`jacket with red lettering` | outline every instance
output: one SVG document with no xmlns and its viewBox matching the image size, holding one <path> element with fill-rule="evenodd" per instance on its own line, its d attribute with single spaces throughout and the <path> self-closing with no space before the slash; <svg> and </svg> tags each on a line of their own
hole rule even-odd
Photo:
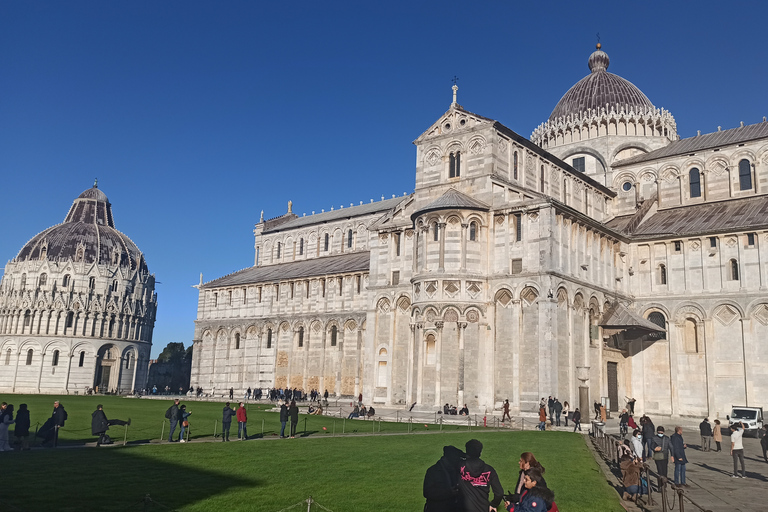
<svg viewBox="0 0 768 512">
<path fill-rule="evenodd" d="M 247 418 L 246 409 L 242 406 L 237 409 L 236 415 L 238 422 L 247 422 Z"/>
<path fill-rule="evenodd" d="M 503 496 L 503 490 L 495 469 L 478 458 L 469 458 L 460 465 L 459 480 L 459 486 L 460 496 L 465 512 L 488 512 L 489 505 L 497 508 Z M 490 490 L 493 490 L 493 500 L 489 501 Z"/>
<path fill-rule="evenodd" d="M 542 485 L 537 485 L 532 488 L 525 491 L 521 496 L 519 504 L 512 504 L 507 507 L 508 512 L 539 512 L 556 511 L 557 509 L 554 503 L 554 492 Z"/>
</svg>

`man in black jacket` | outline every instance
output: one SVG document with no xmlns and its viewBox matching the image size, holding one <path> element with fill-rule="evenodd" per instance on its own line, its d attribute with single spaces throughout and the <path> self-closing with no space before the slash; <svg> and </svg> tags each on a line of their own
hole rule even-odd
<svg viewBox="0 0 768 512">
<path fill-rule="evenodd" d="M 230 402 L 226 402 L 224 409 L 223 407 L 222 426 L 222 442 L 229 442 L 229 437 L 232 419 L 232 418 L 237 413 L 230 406 Z"/>
<path fill-rule="evenodd" d="M 51 417 L 53 429 L 53 446 L 56 447 L 58 443 L 58 437 L 59 429 L 63 427 L 68 416 L 63 406 L 59 401 L 54 401 L 54 409 Z"/>
<path fill-rule="evenodd" d="M 97 446 L 104 444 L 111 444 L 112 442 L 106 434 L 106 432 L 111 425 L 130 425 L 131 421 L 130 418 L 126 421 L 120 420 L 118 419 L 108 420 L 103 410 L 102 404 L 98 404 L 96 409 L 92 414 L 92 435 L 99 435 L 99 438 L 97 442 Z"/>
<path fill-rule="evenodd" d="M 659 426 L 657 429 L 657 435 L 653 439 L 652 444 L 653 448 L 653 459 L 656 464 L 658 474 L 668 479 L 668 464 L 671 458 L 671 442 L 669 437 L 665 435 L 665 430 L 663 426 Z"/>
<path fill-rule="evenodd" d="M 699 425 L 701 438 L 701 450 L 706 452 L 711 450 L 711 442 L 713 435 L 712 427 L 707 417 L 703 420 Z"/>
<path fill-rule="evenodd" d="M 174 442 L 173 435 L 178 423 L 179 419 L 179 405 L 180 399 L 176 398 L 173 405 L 166 411 L 166 417 L 170 422 L 170 427 L 168 441 L 170 442 Z"/>
<path fill-rule="evenodd" d="M 426 472 L 423 485 L 423 495 L 427 500 L 423 512 L 460 512 L 461 510 L 458 500 L 459 494 L 458 488 L 460 465 L 464 457 L 464 452 L 453 446 L 444 446 L 443 451 L 443 456 L 432 466 Z"/>
<path fill-rule="evenodd" d="M 281 403 L 280 410 L 280 417 L 281 427 L 280 438 L 285 438 L 284 434 L 286 426 L 288 419 L 288 408 L 285 403 Z"/>
<path fill-rule="evenodd" d="M 473 439 L 466 443 L 466 460 L 461 466 L 459 472 L 460 478 L 459 482 L 460 502 L 463 506 L 464 512 L 488 512 L 490 507 L 497 508 L 503 496 L 503 490 L 496 472 L 494 468 L 484 462 L 480 457 L 483 446 L 481 442 Z M 493 490 L 493 500 L 489 501 L 490 490 Z"/>
<path fill-rule="evenodd" d="M 295 438 L 298 421 L 298 417 L 299 411 L 297 406 L 294 400 L 292 400 L 289 408 L 288 412 L 290 419 L 290 437 L 291 439 Z"/>
</svg>

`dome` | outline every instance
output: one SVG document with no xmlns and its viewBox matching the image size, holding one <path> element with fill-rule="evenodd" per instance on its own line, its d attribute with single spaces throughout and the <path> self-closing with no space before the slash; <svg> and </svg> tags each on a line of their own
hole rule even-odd
<svg viewBox="0 0 768 512">
<path fill-rule="evenodd" d="M 627 80 L 607 71 L 609 64 L 609 56 L 600 49 L 602 45 L 598 44 L 597 49 L 590 57 L 588 63 L 591 73 L 582 79 L 569 89 L 556 105 L 549 118 L 550 121 L 573 114 L 579 114 L 591 109 L 598 110 L 612 107 L 619 111 L 644 111 L 655 108 L 649 99 L 633 84 Z"/>
<path fill-rule="evenodd" d="M 127 236 L 115 229 L 111 206 L 106 196 L 95 183 L 93 187 L 85 191 L 75 199 L 63 223 L 53 226 L 38 234 L 25 244 L 14 261 L 34 260 L 65 261 L 69 260 L 125 267 L 135 270 L 139 266 L 145 266 L 140 250 Z"/>
</svg>

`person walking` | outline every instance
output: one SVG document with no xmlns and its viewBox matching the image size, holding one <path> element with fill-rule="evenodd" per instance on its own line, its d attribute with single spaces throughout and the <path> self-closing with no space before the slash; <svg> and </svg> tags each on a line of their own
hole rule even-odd
<svg viewBox="0 0 768 512">
<path fill-rule="evenodd" d="M 652 457 L 655 462 L 658 474 L 668 479 L 668 464 L 671 457 L 670 448 L 671 450 L 670 438 L 665 435 L 665 430 L 663 426 L 659 426 L 657 429 L 657 435 L 653 439 L 653 453 Z"/>
<path fill-rule="evenodd" d="M 14 423 L 13 414 L 14 408 L 13 404 L 7 404 L 0 413 L 0 451 L 12 451 L 9 441 L 9 426 Z"/>
<path fill-rule="evenodd" d="M 733 458 L 733 478 L 741 477 L 742 478 L 746 478 L 745 473 L 745 467 L 743 443 L 742 439 L 744 431 L 744 424 L 740 422 L 737 424 L 733 424 L 730 426 L 731 432 L 731 448 L 730 452 Z M 738 474 L 737 464 L 740 461 L 741 468 L 741 475 Z"/>
<path fill-rule="evenodd" d="M 480 457 L 483 446 L 480 441 L 473 439 L 466 443 L 465 447 L 466 455 L 466 460 L 459 470 L 459 487 L 460 503 L 464 512 L 488 512 L 497 508 L 503 496 L 503 490 L 496 472 L 494 468 L 483 461 Z M 489 501 L 490 491 L 493 491 L 493 500 Z"/>
<path fill-rule="evenodd" d="M 768 464 L 768 425 L 764 424 L 762 428 L 758 431 L 758 435 L 760 439 L 760 442 L 763 454 L 764 459 Z M 19 420 L 17 414 L 17 425 Z"/>
<path fill-rule="evenodd" d="M 293 439 L 295 438 L 298 421 L 299 410 L 295 402 L 292 399 L 288 412 L 290 420 L 290 438 Z"/>
<path fill-rule="evenodd" d="M 280 438 L 285 438 L 285 434 L 284 436 L 286 426 L 289 416 L 288 412 L 288 408 L 285 403 L 280 403 L 280 415 L 279 417 L 281 424 Z"/>
<path fill-rule="evenodd" d="M 179 437 L 179 443 L 185 443 L 184 435 L 189 425 L 188 417 L 191 415 L 191 412 L 186 411 L 186 405 L 181 405 L 179 409 L 179 418 L 181 422 L 181 427 Z"/>
<path fill-rule="evenodd" d="M 630 415 L 634 415 L 635 411 L 634 407 L 635 405 L 636 399 L 628 397 L 625 397 L 627 401 L 627 405 L 628 411 Z"/>
<path fill-rule="evenodd" d="M 641 434 L 640 430 L 634 429 L 631 440 L 631 445 L 634 457 L 643 460 L 643 449 L 644 451 L 643 444 L 641 438 Z"/>
<path fill-rule="evenodd" d="M 620 435 L 623 439 L 627 435 L 628 431 L 628 426 L 629 414 L 625 408 L 619 416 Z"/>
<path fill-rule="evenodd" d="M 224 409 L 223 407 L 222 424 L 222 442 L 229 442 L 230 431 L 232 419 L 233 416 L 236 416 L 236 411 L 230 407 L 230 402 L 226 402 Z"/>
<path fill-rule="evenodd" d="M 29 450 L 29 432 L 31 423 L 30 422 L 30 414 L 26 404 L 20 404 L 16 417 L 15 429 L 14 433 L 21 450 Z"/>
<path fill-rule="evenodd" d="M 507 418 L 511 421 L 509 401 L 506 398 L 503 405 L 503 409 L 502 424 L 505 420 L 505 418 Z"/>
<path fill-rule="evenodd" d="M 675 434 L 672 435 L 670 439 L 671 449 L 671 460 L 675 462 L 674 482 L 677 486 L 688 487 L 686 483 L 686 470 L 687 458 L 685 454 L 685 450 L 687 446 L 684 441 L 682 434 L 683 429 L 678 425 L 675 429 Z"/>
<path fill-rule="evenodd" d="M 704 419 L 699 426 L 700 430 L 701 442 L 701 451 L 707 452 L 711 450 L 711 443 L 713 435 L 711 423 L 710 425 L 708 418 L 704 418 Z"/>
<path fill-rule="evenodd" d="M 713 435 L 713 439 L 716 444 L 716 452 L 720 452 L 721 450 L 722 436 L 721 423 L 719 419 L 714 419 Z"/>
<path fill-rule="evenodd" d="M 570 410 L 569 402 L 565 401 L 563 403 L 563 407 L 562 412 L 564 419 L 564 426 L 568 428 L 568 422 L 569 418 L 568 417 Z"/>
<path fill-rule="evenodd" d="M 233 387 L 230 387 L 229 394 L 229 399 L 233 401 L 234 391 Z"/>
<path fill-rule="evenodd" d="M 579 408 L 575 408 L 572 419 L 573 421 L 574 426 L 574 430 L 572 431 L 576 432 L 576 430 L 581 431 L 581 414 Z"/>
<path fill-rule="evenodd" d="M 247 440 L 247 413 L 243 402 L 239 402 L 239 408 L 237 409 L 236 416 L 238 423 L 238 439 L 243 440 Z"/>
<path fill-rule="evenodd" d="M 169 433 L 168 442 L 174 442 L 174 433 L 179 421 L 179 405 L 180 401 L 177 397 L 171 407 L 170 405 L 165 414 L 165 418 L 169 419 L 170 425 Z"/>
</svg>

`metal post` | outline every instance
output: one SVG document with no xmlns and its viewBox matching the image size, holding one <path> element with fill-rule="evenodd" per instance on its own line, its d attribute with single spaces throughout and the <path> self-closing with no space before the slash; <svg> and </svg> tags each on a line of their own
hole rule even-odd
<svg viewBox="0 0 768 512">
<path fill-rule="evenodd" d="M 397 410 L 396 413 L 396 422 L 399 423 L 399 410 Z"/>
<path fill-rule="evenodd" d="M 262 438 L 264 437 L 265 427 L 265 421 L 266 420 L 262 419 L 262 425 L 261 432 Z"/>
<path fill-rule="evenodd" d="M 375 426 L 376 422 L 375 418 L 373 418 L 372 425 L 372 434 L 376 435 L 375 434 Z"/>
<path fill-rule="evenodd" d="M 127 432 L 128 424 L 124 425 L 124 443 L 123 445 L 125 446 L 127 442 Z"/>
<path fill-rule="evenodd" d="M 217 426 L 218 420 L 215 420 L 214 423 L 214 428 L 213 437 L 216 438 L 217 436 Z"/>
<path fill-rule="evenodd" d="M 164 427 L 165 423 L 163 420 L 162 424 L 161 435 L 160 441 L 162 441 L 164 438 Z"/>
<path fill-rule="evenodd" d="M 304 421 L 304 435 L 306 438 L 307 434 L 307 419 L 305 416 Z"/>
<path fill-rule="evenodd" d="M 443 427 L 443 418 L 441 417 L 439 421 L 439 429 L 442 433 Z"/>
<path fill-rule="evenodd" d="M 334 417 L 333 428 L 333 435 L 335 438 L 336 422 L 335 418 Z"/>
<path fill-rule="evenodd" d="M 345 434 L 345 426 L 346 418 L 343 418 L 342 433 L 343 434 Z"/>
</svg>

